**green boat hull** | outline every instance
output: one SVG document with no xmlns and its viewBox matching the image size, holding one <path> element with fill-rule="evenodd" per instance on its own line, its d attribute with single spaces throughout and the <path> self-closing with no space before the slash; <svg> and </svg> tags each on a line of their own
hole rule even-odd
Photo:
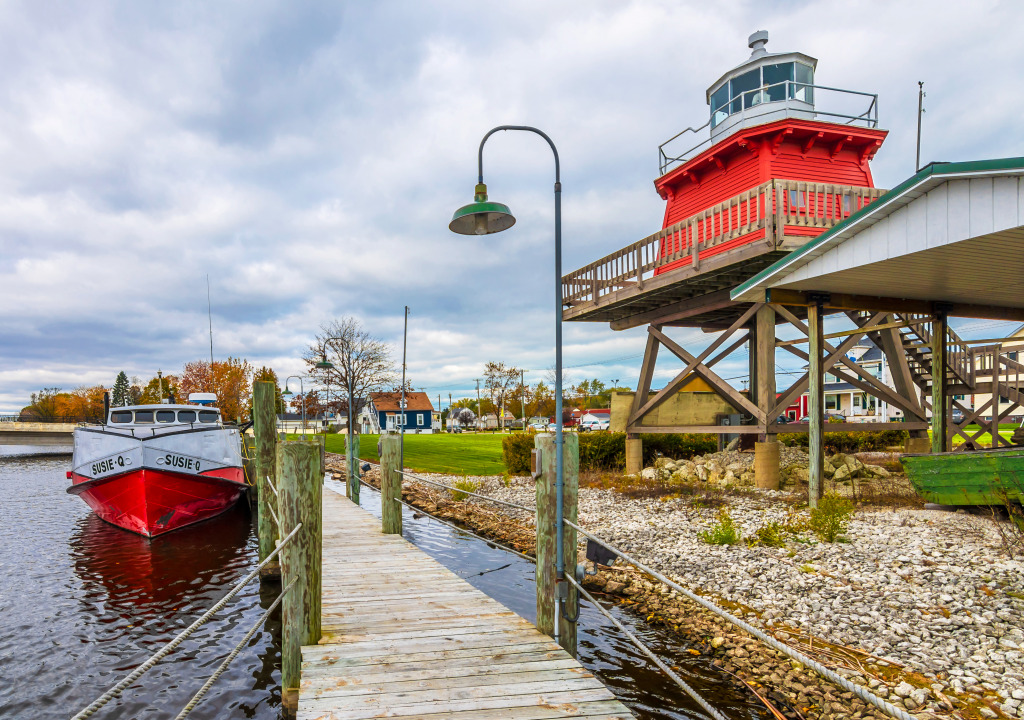
<svg viewBox="0 0 1024 720">
<path fill-rule="evenodd" d="M 919 494 L 928 502 L 944 505 L 1002 505 L 1009 501 L 1020 503 L 1024 495 L 1024 448 L 1005 449 L 970 452 L 904 455 L 902 461 L 911 482 Z"/>
</svg>

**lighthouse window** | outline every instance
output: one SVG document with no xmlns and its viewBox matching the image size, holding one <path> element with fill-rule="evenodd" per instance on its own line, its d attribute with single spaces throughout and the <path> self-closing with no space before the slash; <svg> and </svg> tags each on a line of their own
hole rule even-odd
<svg viewBox="0 0 1024 720">
<path fill-rule="evenodd" d="M 733 78 L 730 82 L 730 93 L 732 100 L 729 111 L 734 114 L 744 108 L 748 108 L 760 102 L 760 93 L 750 91 L 755 90 L 761 86 L 760 79 L 760 68 L 758 68 Z"/>
<path fill-rule="evenodd" d="M 813 69 L 808 65 L 800 63 L 796 63 L 795 70 L 795 84 L 790 97 L 810 104 L 814 103 L 813 94 Z"/>
<path fill-rule="evenodd" d="M 725 83 L 717 90 L 711 96 L 712 127 L 725 120 L 729 114 L 728 104 L 730 99 L 729 94 L 729 84 Z"/>
<path fill-rule="evenodd" d="M 774 102 L 786 99 L 788 83 L 794 80 L 794 62 L 766 65 L 762 67 L 763 77 L 763 84 L 765 88 L 766 102 Z"/>
</svg>

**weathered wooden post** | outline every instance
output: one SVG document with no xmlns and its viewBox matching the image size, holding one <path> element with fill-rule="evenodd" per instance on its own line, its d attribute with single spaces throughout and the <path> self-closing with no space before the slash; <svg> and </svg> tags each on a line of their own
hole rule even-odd
<svg viewBox="0 0 1024 720">
<path fill-rule="evenodd" d="M 823 491 L 824 459 L 824 416 L 823 307 L 820 300 L 815 300 L 808 307 L 809 367 L 809 400 L 808 404 L 809 426 L 809 439 L 808 443 L 809 459 L 809 507 L 816 508 Z"/>
<path fill-rule="evenodd" d="M 295 583 L 282 601 L 282 703 L 293 712 L 297 703 L 301 664 L 301 645 L 316 645 L 321 637 L 322 501 L 322 476 L 319 472 L 319 449 L 316 442 L 290 441 L 277 447 L 278 513 L 283 538 L 301 522 L 302 528 L 281 550 L 282 587 L 286 589 L 294 579 Z"/>
<path fill-rule="evenodd" d="M 756 311 L 751 356 L 754 397 L 759 409 L 765 416 L 765 433 L 760 442 L 755 443 L 755 483 L 758 488 L 778 489 L 780 481 L 779 447 L 776 441 L 777 435 L 769 431 L 769 427 L 775 422 L 776 417 L 773 412 L 776 401 L 775 361 L 776 323 L 776 313 L 771 305 L 765 304 Z"/>
<path fill-rule="evenodd" d="M 536 483 L 536 505 L 537 509 L 536 528 L 536 583 L 537 627 L 542 632 L 554 638 L 556 621 L 558 622 L 558 642 L 566 650 L 575 657 L 577 641 L 576 623 L 566 620 L 564 615 L 556 619 L 558 584 L 556 580 L 556 457 L 554 435 L 545 433 L 536 435 L 535 446 L 540 454 L 541 474 Z M 578 494 L 579 439 L 575 432 L 564 433 L 563 464 L 563 517 L 576 524 L 578 518 L 577 503 Z M 575 573 L 577 562 L 577 534 L 574 528 L 564 526 L 564 567 L 567 574 Z M 578 590 L 568 582 L 563 582 L 565 595 L 564 611 L 571 617 L 575 616 L 578 602 Z"/>
<path fill-rule="evenodd" d="M 274 382 L 258 381 L 253 383 L 253 410 L 255 453 L 255 468 L 257 495 L 257 512 L 258 556 L 261 562 L 275 549 L 275 539 L 279 536 L 276 521 L 270 508 L 276 508 L 276 498 L 268 482 L 273 482 L 276 475 L 276 387 Z M 273 562 L 264 568 L 262 575 L 277 575 L 279 571 L 279 562 Z"/>
<path fill-rule="evenodd" d="M 382 514 L 382 532 L 386 534 L 402 534 L 402 505 L 396 501 L 401 499 L 401 490 L 403 477 L 401 473 L 401 444 L 400 437 L 396 435 L 386 435 L 381 438 L 382 450 L 381 459 L 381 492 Z"/>
<path fill-rule="evenodd" d="M 319 446 L 320 471 L 321 479 L 326 470 L 326 434 L 316 435 L 314 437 Z"/>
<path fill-rule="evenodd" d="M 932 434 L 931 449 L 935 454 L 946 451 L 948 422 L 947 407 L 948 398 L 947 389 L 947 344 L 946 340 L 948 321 L 945 312 L 937 312 L 934 317 L 932 325 L 931 348 L 931 365 L 932 387 L 931 397 L 932 407 Z M 998 418 L 998 392 L 994 390 L 993 418 Z M 999 378 L 997 365 L 994 378 L 997 387 Z M 994 433 L 993 438 L 998 437 Z"/>
<path fill-rule="evenodd" d="M 348 491 L 347 495 L 354 503 L 359 504 L 360 481 L 359 456 L 360 439 L 358 434 L 350 434 L 349 439 L 346 457 L 346 462 L 348 469 L 348 474 L 347 483 Z"/>
</svg>

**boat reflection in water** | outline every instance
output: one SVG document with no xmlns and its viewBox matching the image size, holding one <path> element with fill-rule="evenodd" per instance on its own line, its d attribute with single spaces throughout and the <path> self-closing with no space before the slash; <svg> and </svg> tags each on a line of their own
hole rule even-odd
<svg viewBox="0 0 1024 720">
<path fill-rule="evenodd" d="M 103 690 L 170 640 L 212 606 L 255 567 L 257 554 L 251 514 L 243 502 L 216 517 L 155 539 L 125 532 L 91 513 L 81 518 L 69 542 L 75 573 L 82 586 L 77 600 L 82 604 L 82 614 L 95 621 L 91 634 L 99 641 L 109 641 L 109 649 L 123 660 L 116 674 L 110 674 L 95 686 Z M 177 711 L 281 591 L 278 583 L 252 581 L 203 627 L 126 692 L 121 711 L 163 707 Z M 280 614 L 276 611 L 249 644 L 259 659 L 254 663 L 235 662 L 227 673 L 239 675 L 225 683 L 265 691 L 261 693 L 238 693 L 232 704 L 240 716 L 253 716 L 251 703 L 269 702 L 273 707 L 280 703 Z M 172 664 L 191 661 L 193 680 L 183 681 L 180 670 L 172 670 Z"/>
</svg>

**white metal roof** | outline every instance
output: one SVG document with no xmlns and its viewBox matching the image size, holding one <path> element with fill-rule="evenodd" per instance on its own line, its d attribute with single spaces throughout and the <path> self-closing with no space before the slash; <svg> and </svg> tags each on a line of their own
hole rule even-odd
<svg viewBox="0 0 1024 720">
<path fill-rule="evenodd" d="M 967 163 L 945 163 L 929 166 L 857 213 L 736 288 L 730 295 L 736 301 L 766 301 L 773 289 L 886 297 L 1021 308 L 1024 302 L 1024 157 Z"/>
</svg>

